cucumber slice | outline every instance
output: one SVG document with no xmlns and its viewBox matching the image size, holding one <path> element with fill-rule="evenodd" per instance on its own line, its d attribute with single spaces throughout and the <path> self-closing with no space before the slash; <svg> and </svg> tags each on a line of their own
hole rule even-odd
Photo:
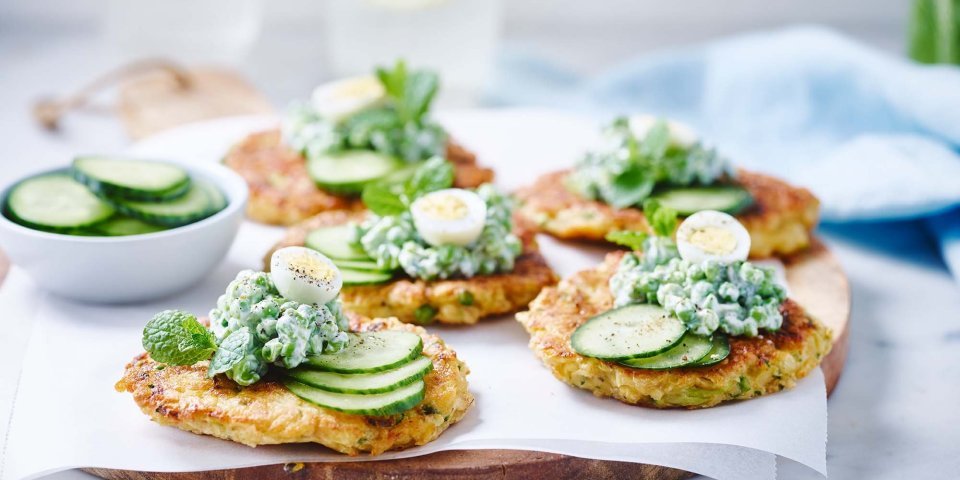
<svg viewBox="0 0 960 480">
<path fill-rule="evenodd" d="M 168 228 L 161 226 L 147 223 L 137 219 L 120 215 L 115 216 L 92 227 L 97 233 L 108 236 L 121 236 L 145 234 L 166 230 Z"/>
<path fill-rule="evenodd" d="M 183 226 L 211 216 L 224 208 L 226 200 L 222 193 L 214 186 L 204 181 L 193 181 L 186 194 L 173 200 L 161 202 L 117 201 L 111 202 L 117 210 L 131 217 L 150 223 L 171 227 Z"/>
<path fill-rule="evenodd" d="M 742 211 L 753 203 L 753 199 L 750 193 L 742 187 L 734 185 L 724 185 L 722 186 L 694 187 L 680 187 L 667 189 L 651 197 L 657 200 L 663 205 L 676 210 L 680 216 L 688 216 L 703 210 L 717 210 L 733 215 Z"/>
<path fill-rule="evenodd" d="M 394 369 L 411 361 L 419 356 L 422 352 L 423 345 L 420 336 L 409 332 L 389 330 L 374 332 L 363 332 L 350 335 L 347 345 L 340 352 L 308 356 L 304 366 L 311 369 L 341 373 L 371 373 Z"/>
<path fill-rule="evenodd" d="M 294 394 L 306 401 L 326 408 L 343 412 L 371 416 L 384 416 L 397 414 L 412 408 L 421 402 L 425 395 L 425 384 L 422 380 L 418 380 L 408 385 L 389 392 L 376 394 L 360 394 L 338 393 L 321 390 L 289 379 L 282 383 Z"/>
<path fill-rule="evenodd" d="M 731 350 L 729 340 L 725 335 L 715 334 L 712 338 L 712 348 L 708 354 L 690 366 L 707 366 L 717 364 L 726 358 L 729 354 Z"/>
<path fill-rule="evenodd" d="M 154 161 L 136 160 L 114 157 L 92 156 L 90 157 L 79 157 L 74 160 L 72 170 L 75 178 L 99 195 L 118 199 L 156 201 L 173 199 L 183 195 L 189 190 L 190 178 L 185 170 L 175 165 Z"/>
<path fill-rule="evenodd" d="M 341 269 L 378 272 L 388 272 L 388 270 L 381 269 L 376 262 L 371 260 L 333 260 L 336 266 Z"/>
<path fill-rule="evenodd" d="M 353 225 L 346 224 L 315 229 L 308 234 L 305 240 L 305 246 L 320 252 L 334 260 L 353 260 L 370 261 L 369 256 L 362 250 L 353 245 L 353 241 L 355 237 L 355 229 Z"/>
<path fill-rule="evenodd" d="M 366 184 L 379 180 L 396 171 L 405 165 L 400 159 L 366 150 L 353 150 L 335 154 L 318 156 L 308 159 L 307 164 L 308 173 L 318 187 L 335 193 L 352 194 L 360 193 Z"/>
<path fill-rule="evenodd" d="M 87 227 L 105 220 L 114 214 L 114 208 L 96 196 L 82 184 L 74 180 L 69 173 L 61 172 L 37 176 L 22 181 L 13 188 L 8 196 L 6 208 L 13 220 L 31 228 L 61 232 Z"/>
<path fill-rule="evenodd" d="M 344 286 L 359 286 L 385 283 L 393 279 L 393 272 L 356 270 L 345 268 L 339 268 L 342 281 Z"/>
<path fill-rule="evenodd" d="M 679 344 L 662 353 L 651 357 L 622 360 L 618 363 L 632 368 L 658 370 L 670 369 L 695 364 L 706 356 L 712 350 L 713 344 L 710 338 L 687 333 Z"/>
<path fill-rule="evenodd" d="M 614 309 L 591 318 L 575 330 L 570 341 L 574 350 L 581 355 L 608 360 L 621 360 L 654 356 L 669 349 L 681 341 L 686 331 L 683 322 L 663 308 L 647 304 L 635 304 Z"/>
<path fill-rule="evenodd" d="M 286 374 L 291 378 L 306 385 L 322 390 L 341 393 L 362 394 L 384 393 L 403 387 L 423 378 L 433 367 L 432 360 L 424 355 L 395 369 L 376 373 L 344 374 L 299 368 L 290 371 Z"/>
</svg>

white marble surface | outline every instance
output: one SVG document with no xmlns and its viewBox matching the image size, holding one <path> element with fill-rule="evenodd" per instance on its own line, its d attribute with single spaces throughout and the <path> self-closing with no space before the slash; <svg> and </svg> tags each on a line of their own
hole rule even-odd
<svg viewBox="0 0 960 480">
<path fill-rule="evenodd" d="M 850 351 L 846 370 L 830 402 L 828 465 L 831 479 L 955 478 L 960 468 L 960 321 L 960 289 L 949 276 L 930 239 L 917 226 L 907 223 L 879 226 L 871 225 L 825 228 L 822 232 L 849 274 L 853 295 Z M 0 183 L 4 184 L 35 169 L 66 162 L 74 153 L 116 150 L 126 144 L 120 127 L 108 117 L 79 114 L 68 119 L 61 134 L 53 135 L 40 131 L 29 119 L 31 101 L 41 95 L 70 90 L 109 66 L 109 59 L 94 36 L 15 29 L 15 35 L 0 29 L 0 173 Z M 303 52 L 270 53 L 295 44 L 296 39 L 279 37 L 257 48 L 248 71 L 278 104 L 306 91 L 323 73 L 319 66 L 307 66 L 296 79 L 272 77 L 268 71 L 303 59 Z M 5 336 L 0 353 L 0 420 L 7 418 L 25 338 Z M 794 465 L 781 464 L 780 478 L 816 478 L 814 474 Z M 2 332 L 28 331 L 23 319 L 0 317 Z M 64 472 L 50 478 L 73 479 L 88 478 L 80 472 Z"/>
</svg>

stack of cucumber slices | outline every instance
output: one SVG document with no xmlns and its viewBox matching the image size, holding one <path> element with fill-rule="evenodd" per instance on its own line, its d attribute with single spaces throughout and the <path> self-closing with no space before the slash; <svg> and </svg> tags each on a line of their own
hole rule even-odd
<svg viewBox="0 0 960 480">
<path fill-rule="evenodd" d="M 425 395 L 425 383 L 423 379 L 433 368 L 432 360 L 422 354 L 423 346 L 421 337 L 411 332 L 387 330 L 351 334 L 347 345 L 339 352 L 308 357 L 308 361 L 300 367 L 287 371 L 284 385 L 293 393 L 304 400 L 323 407 L 348 413 L 375 416 L 384 416 L 397 414 L 413 408 L 421 402 Z"/>
<path fill-rule="evenodd" d="M 344 285 L 357 286 L 384 283 L 393 278 L 394 272 L 378 266 L 377 262 L 371 258 L 362 250 L 356 247 L 354 243 L 355 227 L 348 224 L 317 228 L 307 235 L 305 242 L 305 247 L 318 251 L 331 259 L 340 271 Z"/>
<path fill-rule="evenodd" d="M 581 355 L 616 362 L 621 365 L 638 369 L 661 370 L 685 367 L 700 367 L 718 364 L 730 354 L 730 345 L 727 337 L 718 333 L 706 338 L 689 332 L 681 320 L 663 308 L 647 304 L 635 304 L 614 309 L 591 318 L 577 329 L 571 337 L 571 347 Z"/>
<path fill-rule="evenodd" d="M 4 206 L 4 212 L 10 219 L 30 228 L 59 233 L 90 236 L 118 236 L 151 233 L 190 224 L 215 214 L 227 206 L 226 196 L 216 187 L 205 180 L 191 179 L 185 170 L 175 165 L 160 162 L 97 156 L 76 158 L 70 168 L 29 178 L 20 182 L 11 189 Z"/>
<path fill-rule="evenodd" d="M 353 195 L 361 193 L 366 185 L 377 182 L 384 181 L 391 183 L 402 181 L 411 176 L 418 164 L 412 165 L 397 158 L 371 151 L 363 150 L 351 150 L 337 153 L 314 156 L 307 160 L 307 170 L 310 177 L 318 187 L 329 192 L 342 195 Z"/>
</svg>

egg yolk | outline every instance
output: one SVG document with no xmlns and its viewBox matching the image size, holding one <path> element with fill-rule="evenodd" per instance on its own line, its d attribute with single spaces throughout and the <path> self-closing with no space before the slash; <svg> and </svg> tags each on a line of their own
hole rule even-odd
<svg viewBox="0 0 960 480">
<path fill-rule="evenodd" d="M 353 81 L 345 82 L 334 91 L 334 96 L 338 98 L 351 98 L 361 96 L 370 93 L 378 92 L 382 88 L 380 82 L 376 78 L 370 77 L 364 77 Z"/>
<path fill-rule="evenodd" d="M 708 226 L 694 230 L 688 237 L 689 242 L 703 251 L 712 254 L 725 254 L 731 252 L 736 248 L 737 242 L 735 236 L 729 231 L 723 228 L 719 227 Z"/>
<path fill-rule="evenodd" d="M 468 212 L 468 207 L 464 201 L 452 195 L 432 195 L 422 199 L 420 203 L 419 208 L 424 215 L 434 220 L 456 220 L 466 217 Z"/>
<path fill-rule="evenodd" d="M 288 258 L 287 262 L 290 270 L 298 277 L 309 280 L 315 280 L 322 283 L 330 282 L 335 278 L 336 274 L 329 264 L 313 256 L 305 254 L 301 254 L 294 257 Z"/>
</svg>

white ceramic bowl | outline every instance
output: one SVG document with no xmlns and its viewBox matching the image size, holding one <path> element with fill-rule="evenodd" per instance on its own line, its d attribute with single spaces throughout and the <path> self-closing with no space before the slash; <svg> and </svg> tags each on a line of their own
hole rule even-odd
<svg viewBox="0 0 960 480">
<path fill-rule="evenodd" d="M 188 225 L 150 234 L 114 237 L 91 237 L 57 234 L 35 230 L 19 225 L 0 215 L 0 246 L 14 265 L 25 270 L 40 287 L 62 296 L 81 301 L 103 303 L 128 303 L 155 299 L 183 290 L 199 281 L 223 259 L 233 242 L 243 217 L 248 196 L 247 185 L 239 175 L 218 164 L 190 165 L 179 163 L 193 177 L 207 180 L 218 186 L 228 198 L 228 206 L 213 216 Z M 5 199 L 10 189 L 9 185 L 0 198 Z"/>
</svg>

